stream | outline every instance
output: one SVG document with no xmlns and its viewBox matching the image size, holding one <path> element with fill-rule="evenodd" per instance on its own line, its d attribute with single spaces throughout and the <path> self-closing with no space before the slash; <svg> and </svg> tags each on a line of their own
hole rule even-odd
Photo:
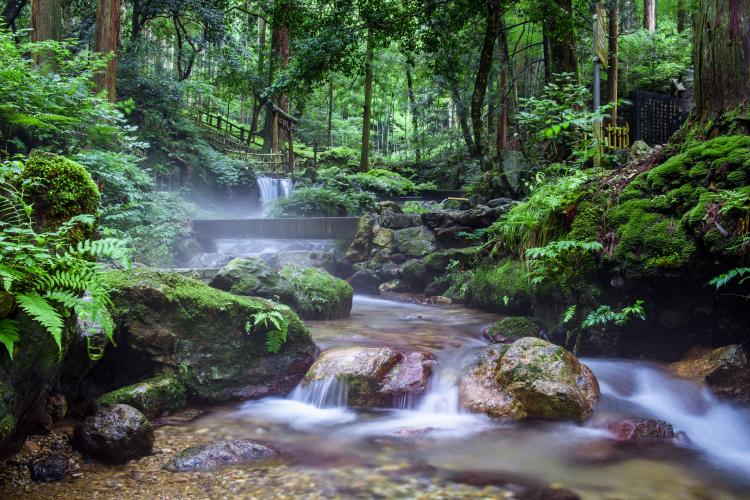
<svg viewBox="0 0 750 500">
<path fill-rule="evenodd" d="M 155 454 L 117 468 L 85 463 L 78 478 L 55 484 L 33 484 L 27 492 L 34 498 L 86 498 L 111 495 L 126 498 L 228 497 L 285 498 L 568 498 L 566 489 L 590 499 L 697 498 L 750 498 L 750 411 L 717 400 L 707 388 L 672 376 L 665 367 L 640 361 L 584 359 L 598 377 L 603 396 L 593 415 L 585 424 L 550 422 L 501 423 L 484 416 L 460 411 L 456 379 L 466 358 L 486 343 L 480 332 L 498 317 L 457 306 L 414 305 L 356 296 L 350 319 L 306 322 L 322 350 L 345 345 L 385 346 L 430 351 L 438 357 L 430 391 L 422 399 L 401 401 L 397 408 L 355 411 L 346 407 L 346 388 L 332 380 L 298 387 L 286 398 L 274 397 L 212 408 L 194 421 L 173 420 L 156 429 Z M 176 452 L 190 445 L 216 440 L 250 438 L 272 445 L 282 452 L 283 460 L 188 474 L 175 474 L 160 469 Z M 617 444 L 597 424 L 618 417 L 656 417 L 672 423 L 679 437 L 669 443 Z"/>
</svg>

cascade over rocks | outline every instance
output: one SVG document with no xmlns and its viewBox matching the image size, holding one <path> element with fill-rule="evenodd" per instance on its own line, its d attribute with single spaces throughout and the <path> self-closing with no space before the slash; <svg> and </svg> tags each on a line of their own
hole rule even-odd
<svg viewBox="0 0 750 500">
<path fill-rule="evenodd" d="M 130 406 L 122 404 L 100 409 L 93 415 L 76 425 L 74 436 L 74 445 L 84 454 L 106 463 L 121 464 L 133 459 L 150 454 L 154 443 L 154 434 L 151 424 L 141 412 Z"/>
<path fill-rule="evenodd" d="M 705 383 L 718 395 L 746 404 L 750 403 L 750 365 L 745 351 L 741 345 L 734 344 L 714 349 L 696 347 L 690 350 L 682 360 L 672 365 L 677 375 Z"/>
<path fill-rule="evenodd" d="M 245 463 L 250 461 L 273 458 L 278 456 L 278 452 L 272 448 L 247 439 L 240 439 L 228 441 L 217 441 L 203 445 L 192 446 L 182 451 L 168 464 L 164 468 L 172 472 L 188 472 L 214 470 L 220 467 Z"/>
<path fill-rule="evenodd" d="M 532 418 L 569 419 L 582 420 L 591 414 L 600 396 L 598 382 L 589 368 L 579 362 L 575 356 L 563 348 L 541 339 L 528 337 L 517 340 L 510 345 L 494 344 L 482 350 L 461 377 L 460 384 L 461 405 L 472 411 L 486 413 L 491 416 L 516 420 Z"/>
<path fill-rule="evenodd" d="M 329 350 L 323 353 L 310 369 L 305 378 L 306 383 L 333 378 L 347 382 L 348 406 L 362 408 L 389 406 L 397 397 L 420 395 L 427 390 L 434 362 L 434 356 L 424 352 L 402 352 L 386 347 L 346 347 Z"/>
<path fill-rule="evenodd" d="M 131 271 L 110 271 L 106 277 L 112 289 L 113 315 L 116 325 L 115 337 L 117 344 L 94 368 L 95 378 L 108 381 L 113 389 L 138 382 L 163 372 L 173 372 L 190 394 L 200 400 L 221 401 L 236 398 L 238 394 L 279 394 L 287 392 L 297 384 L 312 363 L 318 351 L 307 329 L 290 309 L 259 298 L 242 297 L 211 288 L 199 281 L 174 274 L 139 269 Z M 253 314 L 279 311 L 288 323 L 287 339 L 278 353 L 268 353 L 265 330 L 247 332 L 246 327 Z M 162 408 L 168 409 L 171 403 Z"/>
</svg>

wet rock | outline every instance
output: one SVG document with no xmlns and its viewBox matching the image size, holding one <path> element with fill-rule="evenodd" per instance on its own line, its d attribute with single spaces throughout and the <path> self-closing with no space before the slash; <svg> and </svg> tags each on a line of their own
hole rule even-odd
<svg viewBox="0 0 750 500">
<path fill-rule="evenodd" d="M 377 203 L 376 208 L 376 212 L 381 215 L 387 214 L 388 212 L 395 213 L 402 213 L 401 206 L 397 202 L 393 201 L 383 201 Z"/>
<path fill-rule="evenodd" d="M 0 291 L 0 319 L 6 318 L 12 313 L 15 306 L 15 300 L 13 295 L 9 293 L 4 291 Z"/>
<path fill-rule="evenodd" d="M 143 413 L 128 405 L 119 404 L 114 406 L 100 409 L 94 415 L 79 423 L 75 426 L 74 441 L 75 446 L 84 454 L 106 463 L 121 464 L 133 459 L 150 454 L 154 443 L 154 433 L 151 425 Z"/>
<path fill-rule="evenodd" d="M 229 441 L 218 441 L 208 444 L 189 447 L 178 454 L 173 461 L 163 468 L 172 472 L 187 472 L 213 470 L 221 467 L 245 463 L 250 461 L 273 458 L 278 456 L 278 452 L 272 448 L 250 440 L 242 439 Z"/>
<path fill-rule="evenodd" d="M 51 423 L 56 423 L 63 419 L 66 415 L 68 411 L 68 405 L 65 396 L 61 394 L 52 394 L 47 397 L 46 406 L 46 413 Z"/>
<path fill-rule="evenodd" d="M 412 214 L 396 213 L 390 212 L 382 215 L 379 219 L 380 225 L 386 228 L 393 229 L 400 229 L 418 226 L 421 224 L 421 217 L 417 214 Z"/>
<path fill-rule="evenodd" d="M 676 437 L 672 425 L 667 422 L 660 420 L 643 418 L 645 419 L 628 419 L 608 422 L 603 427 L 608 431 L 613 434 L 615 440 L 620 441 L 648 441 L 660 439 L 670 439 Z"/>
<path fill-rule="evenodd" d="M 424 291 L 429 275 L 425 265 L 421 260 L 413 259 L 404 263 L 399 270 L 399 279 L 406 290 L 407 291 L 416 292 L 420 292 Z"/>
<path fill-rule="evenodd" d="M 383 380 L 380 387 L 379 392 L 389 394 L 396 396 L 414 394 L 421 394 L 427 391 L 432 373 L 432 369 L 435 363 L 435 359 L 434 355 L 424 352 L 410 352 L 402 355 L 402 359 L 390 370 Z"/>
<path fill-rule="evenodd" d="M 487 202 L 487 206 L 491 208 L 501 207 L 510 204 L 514 202 L 515 201 L 510 198 L 502 197 L 501 198 L 497 198 L 490 200 Z"/>
<path fill-rule="evenodd" d="M 176 377 L 169 375 L 162 375 L 107 393 L 98 398 L 96 403 L 100 407 L 112 406 L 118 404 L 126 404 L 136 408 L 150 419 L 155 418 L 166 413 L 172 413 L 183 408 L 186 403 L 186 390 L 184 386 Z"/>
<path fill-rule="evenodd" d="M 344 280 L 337 278 L 322 270 L 313 268 L 303 268 L 289 264 L 280 270 L 280 275 L 291 284 L 294 295 L 294 303 L 291 307 L 304 319 L 338 319 L 348 317 L 352 308 L 353 288 Z"/>
<path fill-rule="evenodd" d="M 258 258 L 237 258 L 232 260 L 219 271 L 209 282 L 209 286 L 235 294 L 248 296 L 263 297 L 290 305 L 295 301 L 292 286 L 267 264 Z"/>
<path fill-rule="evenodd" d="M 423 394 L 428 386 L 435 358 L 430 354 L 422 352 L 400 352 L 387 347 L 346 347 L 325 351 L 312 367 L 306 376 L 306 382 L 335 378 L 347 382 L 348 406 L 361 408 L 389 406 L 398 397 Z"/>
<path fill-rule="evenodd" d="M 437 249 L 437 243 L 434 234 L 430 230 L 423 226 L 419 226 L 402 229 L 395 231 L 393 236 L 396 246 L 401 253 L 408 257 L 421 257 Z"/>
<path fill-rule="evenodd" d="M 373 231 L 375 223 L 375 216 L 371 214 L 364 214 L 360 219 L 358 223 L 357 232 L 351 244 L 347 250 L 345 256 L 348 263 L 356 263 L 365 261 L 370 257 L 373 235 Z"/>
<path fill-rule="evenodd" d="M 68 472 L 68 459 L 64 455 L 58 454 L 51 454 L 39 458 L 32 462 L 30 467 L 32 479 L 36 481 L 47 482 L 57 481 L 64 479 Z"/>
<path fill-rule="evenodd" d="M 519 316 L 510 316 L 502 319 L 483 331 L 483 336 L 493 343 L 511 343 L 523 337 L 539 337 L 540 327 L 530 318 Z"/>
<path fill-rule="evenodd" d="M 482 351 L 461 377 L 460 384 L 460 393 L 463 406 L 473 411 L 483 412 L 493 416 L 518 420 L 528 418 L 572 419 L 580 420 L 590 415 L 600 396 L 598 383 L 590 369 L 578 361 L 576 357 L 563 348 L 540 339 L 527 337 L 518 340 L 509 345 L 493 344 Z"/>
<path fill-rule="evenodd" d="M 745 404 L 750 403 L 750 366 L 746 352 L 741 345 L 734 344 L 714 349 L 710 349 L 697 347 L 690 350 L 682 361 L 676 362 L 672 366 L 676 374 L 683 377 L 690 378 L 702 383 L 706 383 L 716 394 Z"/>
<path fill-rule="evenodd" d="M 378 294 L 378 288 L 381 282 L 378 276 L 374 271 L 367 269 L 363 269 L 355 272 L 347 281 L 356 293 L 360 293 L 374 295 Z"/>
<path fill-rule="evenodd" d="M 116 387 L 129 385 L 165 372 L 176 374 L 189 393 L 203 400 L 222 401 L 232 400 L 234 392 L 249 386 L 269 386 L 278 394 L 288 392 L 302 379 L 318 352 L 308 331 L 297 315 L 288 308 L 263 299 L 239 296 L 212 288 L 198 281 L 173 274 L 146 270 L 107 272 L 105 278 L 112 289 L 111 296 L 114 302 L 113 315 L 116 325 L 115 339 L 117 346 L 111 354 L 98 361 L 91 375 Z M 248 320 L 255 314 L 272 311 L 280 313 L 288 323 L 287 339 L 278 353 L 269 353 L 266 346 L 267 330 L 259 327 L 248 333 L 246 328 Z"/>
</svg>

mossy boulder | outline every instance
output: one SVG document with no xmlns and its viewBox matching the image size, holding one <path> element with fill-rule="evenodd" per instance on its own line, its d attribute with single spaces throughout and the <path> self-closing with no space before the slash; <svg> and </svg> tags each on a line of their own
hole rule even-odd
<svg viewBox="0 0 750 500">
<path fill-rule="evenodd" d="M 336 319 L 348 317 L 352 308 L 353 288 L 345 281 L 335 277 L 324 271 L 316 268 L 304 268 L 293 265 L 286 265 L 278 272 L 291 286 L 295 301 L 290 305 L 303 319 Z"/>
<path fill-rule="evenodd" d="M 99 207 L 100 193 L 90 174 L 82 165 L 62 156 L 50 153 L 34 152 L 28 157 L 21 176 L 32 183 L 25 189 L 25 196 L 33 206 L 33 218 L 40 228 L 47 230 L 54 230 L 72 217 L 83 214 L 95 215 Z M 82 238 L 91 237 L 90 233 L 78 235 Z"/>
<path fill-rule="evenodd" d="M 325 383 L 334 379 L 346 385 L 347 405 L 357 408 L 390 407 L 397 399 L 421 394 L 425 392 L 428 386 L 434 358 L 431 354 L 416 351 L 405 353 L 386 347 L 345 347 L 325 351 L 309 370 L 305 378 L 305 384 Z"/>
<path fill-rule="evenodd" d="M 462 376 L 460 382 L 460 394 L 462 405 L 469 410 L 486 413 L 492 416 L 517 420 L 533 418 L 582 420 L 591 414 L 600 396 L 598 382 L 589 368 L 579 362 L 575 356 L 563 348 L 541 339 L 528 337 L 520 339 L 509 345 L 495 344 L 481 351 L 477 357 Z"/>
<path fill-rule="evenodd" d="M 399 252 L 408 257 L 421 257 L 437 250 L 437 243 L 434 233 L 424 226 L 418 226 L 416 227 L 410 227 L 394 231 L 393 238 L 396 247 Z"/>
<path fill-rule="evenodd" d="M 290 283 L 259 258 L 235 258 L 222 268 L 209 282 L 209 286 L 238 295 L 262 297 L 286 304 L 294 304 L 294 292 Z"/>
<path fill-rule="evenodd" d="M 138 409 L 149 419 L 153 419 L 164 414 L 176 412 L 186 405 L 186 388 L 177 377 L 165 374 L 109 392 L 98 398 L 96 402 L 98 407 L 111 406 L 118 404 L 126 404 Z"/>
<path fill-rule="evenodd" d="M 510 343 L 525 337 L 538 337 L 540 332 L 540 328 L 535 321 L 527 317 L 513 316 L 501 319 L 487 329 L 482 333 L 487 339 L 494 343 Z"/>
<path fill-rule="evenodd" d="M 512 259 L 506 259 L 496 264 L 492 263 L 486 263 L 476 268 L 470 276 L 470 280 L 468 284 L 466 301 L 471 305 L 487 310 L 503 313 L 529 313 L 534 290 L 529 278 L 522 267 L 522 264 Z"/>
<path fill-rule="evenodd" d="M 297 384 L 317 356 L 317 349 L 308 331 L 295 313 L 287 307 L 259 298 L 242 297 L 212 288 L 199 281 L 173 273 L 136 269 L 128 271 L 109 271 L 105 279 L 112 290 L 111 295 L 114 305 L 112 316 L 116 325 L 115 337 L 117 344 L 95 367 L 95 378 L 109 381 L 113 388 L 134 383 L 162 372 L 175 373 L 191 395 L 203 400 L 218 401 L 286 392 Z M 287 339 L 278 353 L 269 353 L 266 343 L 271 327 L 255 327 L 248 332 L 248 321 L 252 325 L 254 315 L 272 313 L 281 314 L 288 325 Z"/>
</svg>

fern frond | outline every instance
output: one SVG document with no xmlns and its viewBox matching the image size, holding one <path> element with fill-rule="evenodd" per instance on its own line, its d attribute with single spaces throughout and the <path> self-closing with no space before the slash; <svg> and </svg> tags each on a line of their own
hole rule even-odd
<svg viewBox="0 0 750 500">
<path fill-rule="evenodd" d="M 43 297 L 35 293 L 28 293 L 26 294 L 17 294 L 15 297 L 18 306 L 36 321 L 43 326 L 54 339 L 59 351 L 62 352 L 62 335 L 64 324 L 62 317 L 56 309 Z"/>
<path fill-rule="evenodd" d="M 18 327 L 16 321 L 9 319 L 0 319 L 0 342 L 4 345 L 8 352 L 9 357 L 13 360 L 13 355 L 14 345 L 19 339 Z"/>
</svg>

